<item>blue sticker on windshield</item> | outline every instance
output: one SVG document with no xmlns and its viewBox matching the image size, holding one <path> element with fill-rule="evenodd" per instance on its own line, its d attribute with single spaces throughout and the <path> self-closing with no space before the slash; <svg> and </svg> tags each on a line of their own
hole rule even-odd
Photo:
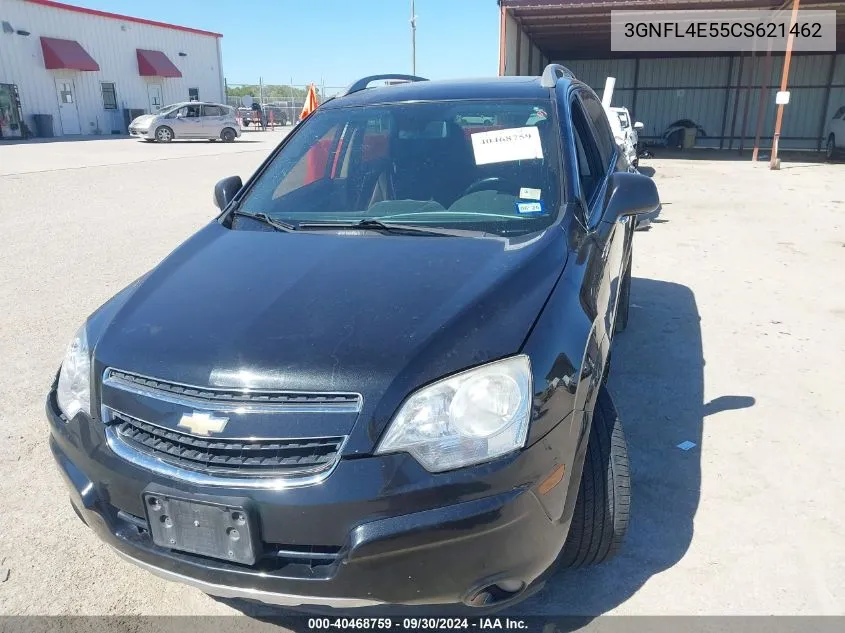
<svg viewBox="0 0 845 633">
<path fill-rule="evenodd" d="M 516 202 L 516 210 L 518 214 L 525 215 L 544 214 L 544 206 L 542 201 L 533 201 L 531 202 Z"/>
</svg>

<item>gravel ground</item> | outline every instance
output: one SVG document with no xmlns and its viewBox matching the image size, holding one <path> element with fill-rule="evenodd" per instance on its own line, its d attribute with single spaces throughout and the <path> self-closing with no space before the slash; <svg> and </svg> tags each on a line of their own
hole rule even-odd
<svg viewBox="0 0 845 633">
<path fill-rule="evenodd" d="M 716 614 L 845 614 L 845 470 L 840 466 L 845 400 L 841 355 L 845 345 L 845 254 L 843 165 L 788 163 L 777 173 L 745 161 L 650 159 L 665 206 L 660 223 L 636 236 L 630 325 L 615 347 L 611 384 L 630 444 L 634 482 L 632 526 L 622 555 L 604 567 L 556 574 L 546 590 L 516 609 L 519 613 Z M 124 285 L 141 275 L 214 215 L 210 192 L 215 181 L 230 174 L 248 176 L 282 134 L 270 132 L 232 144 L 178 143 L 164 146 L 119 139 L 0 146 L 0 303 L 0 501 L 0 614 L 189 614 L 260 613 L 260 609 L 216 601 L 195 590 L 162 581 L 118 559 L 75 517 L 49 452 L 43 400 L 69 339 L 85 317 Z M 696 444 L 687 451 L 676 447 L 685 440 Z"/>
</svg>

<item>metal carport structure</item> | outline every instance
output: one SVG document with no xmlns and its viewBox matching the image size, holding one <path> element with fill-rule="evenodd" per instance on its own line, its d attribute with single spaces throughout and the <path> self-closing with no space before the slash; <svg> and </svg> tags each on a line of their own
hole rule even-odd
<svg viewBox="0 0 845 633">
<path fill-rule="evenodd" d="M 760 143 L 763 148 L 771 147 L 776 115 L 775 94 L 781 82 L 784 54 L 778 51 L 767 54 L 765 49 L 728 53 L 636 53 L 611 51 L 610 10 L 665 10 L 766 9 L 791 11 L 793 0 L 543 0 L 500 0 L 500 42 L 499 73 L 505 75 L 537 75 L 548 62 L 562 63 L 600 94 L 607 76 L 616 77 L 613 105 L 627 107 L 646 127 L 639 137 L 649 143 L 662 143 L 664 130 L 673 122 L 684 119 L 694 121 L 707 134 L 698 138 L 696 147 L 743 150 L 753 145 L 758 127 L 762 132 Z M 790 104 L 785 108 L 780 148 L 820 150 L 824 141 L 827 121 L 845 101 L 845 0 L 802 0 L 799 8 L 837 10 L 837 52 L 825 53 L 793 53 L 789 71 Z"/>
</svg>

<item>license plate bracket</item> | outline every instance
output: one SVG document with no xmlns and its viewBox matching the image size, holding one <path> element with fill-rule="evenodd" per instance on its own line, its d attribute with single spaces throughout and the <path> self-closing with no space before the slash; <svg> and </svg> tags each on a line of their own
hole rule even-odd
<svg viewBox="0 0 845 633">
<path fill-rule="evenodd" d="M 165 494 L 145 493 L 143 499 L 152 538 L 156 545 L 166 548 L 248 565 L 255 564 L 256 558 L 253 531 L 249 515 L 242 506 L 201 501 L 170 496 Z"/>
</svg>

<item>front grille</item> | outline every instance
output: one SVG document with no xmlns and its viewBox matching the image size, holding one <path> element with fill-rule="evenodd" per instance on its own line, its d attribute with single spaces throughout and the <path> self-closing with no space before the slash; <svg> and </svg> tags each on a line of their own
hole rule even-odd
<svg viewBox="0 0 845 633">
<path fill-rule="evenodd" d="M 140 391 L 152 396 L 165 399 L 169 396 L 183 400 L 201 401 L 207 406 L 212 407 L 218 404 L 256 406 L 271 406 L 283 409 L 290 407 L 319 408 L 331 411 L 338 410 L 359 411 L 362 399 L 359 393 L 321 392 L 317 393 L 261 390 L 247 390 L 194 387 L 150 378 L 109 368 L 103 381 L 121 388 Z"/>
<path fill-rule="evenodd" d="M 244 476 L 274 475 L 279 476 L 321 472 L 331 467 L 338 460 L 344 437 L 293 439 L 260 439 L 254 440 L 206 439 L 163 428 L 118 412 L 112 412 L 119 439 L 137 450 L 182 468 L 193 470 L 201 470 L 210 474 L 224 474 Z"/>
</svg>

